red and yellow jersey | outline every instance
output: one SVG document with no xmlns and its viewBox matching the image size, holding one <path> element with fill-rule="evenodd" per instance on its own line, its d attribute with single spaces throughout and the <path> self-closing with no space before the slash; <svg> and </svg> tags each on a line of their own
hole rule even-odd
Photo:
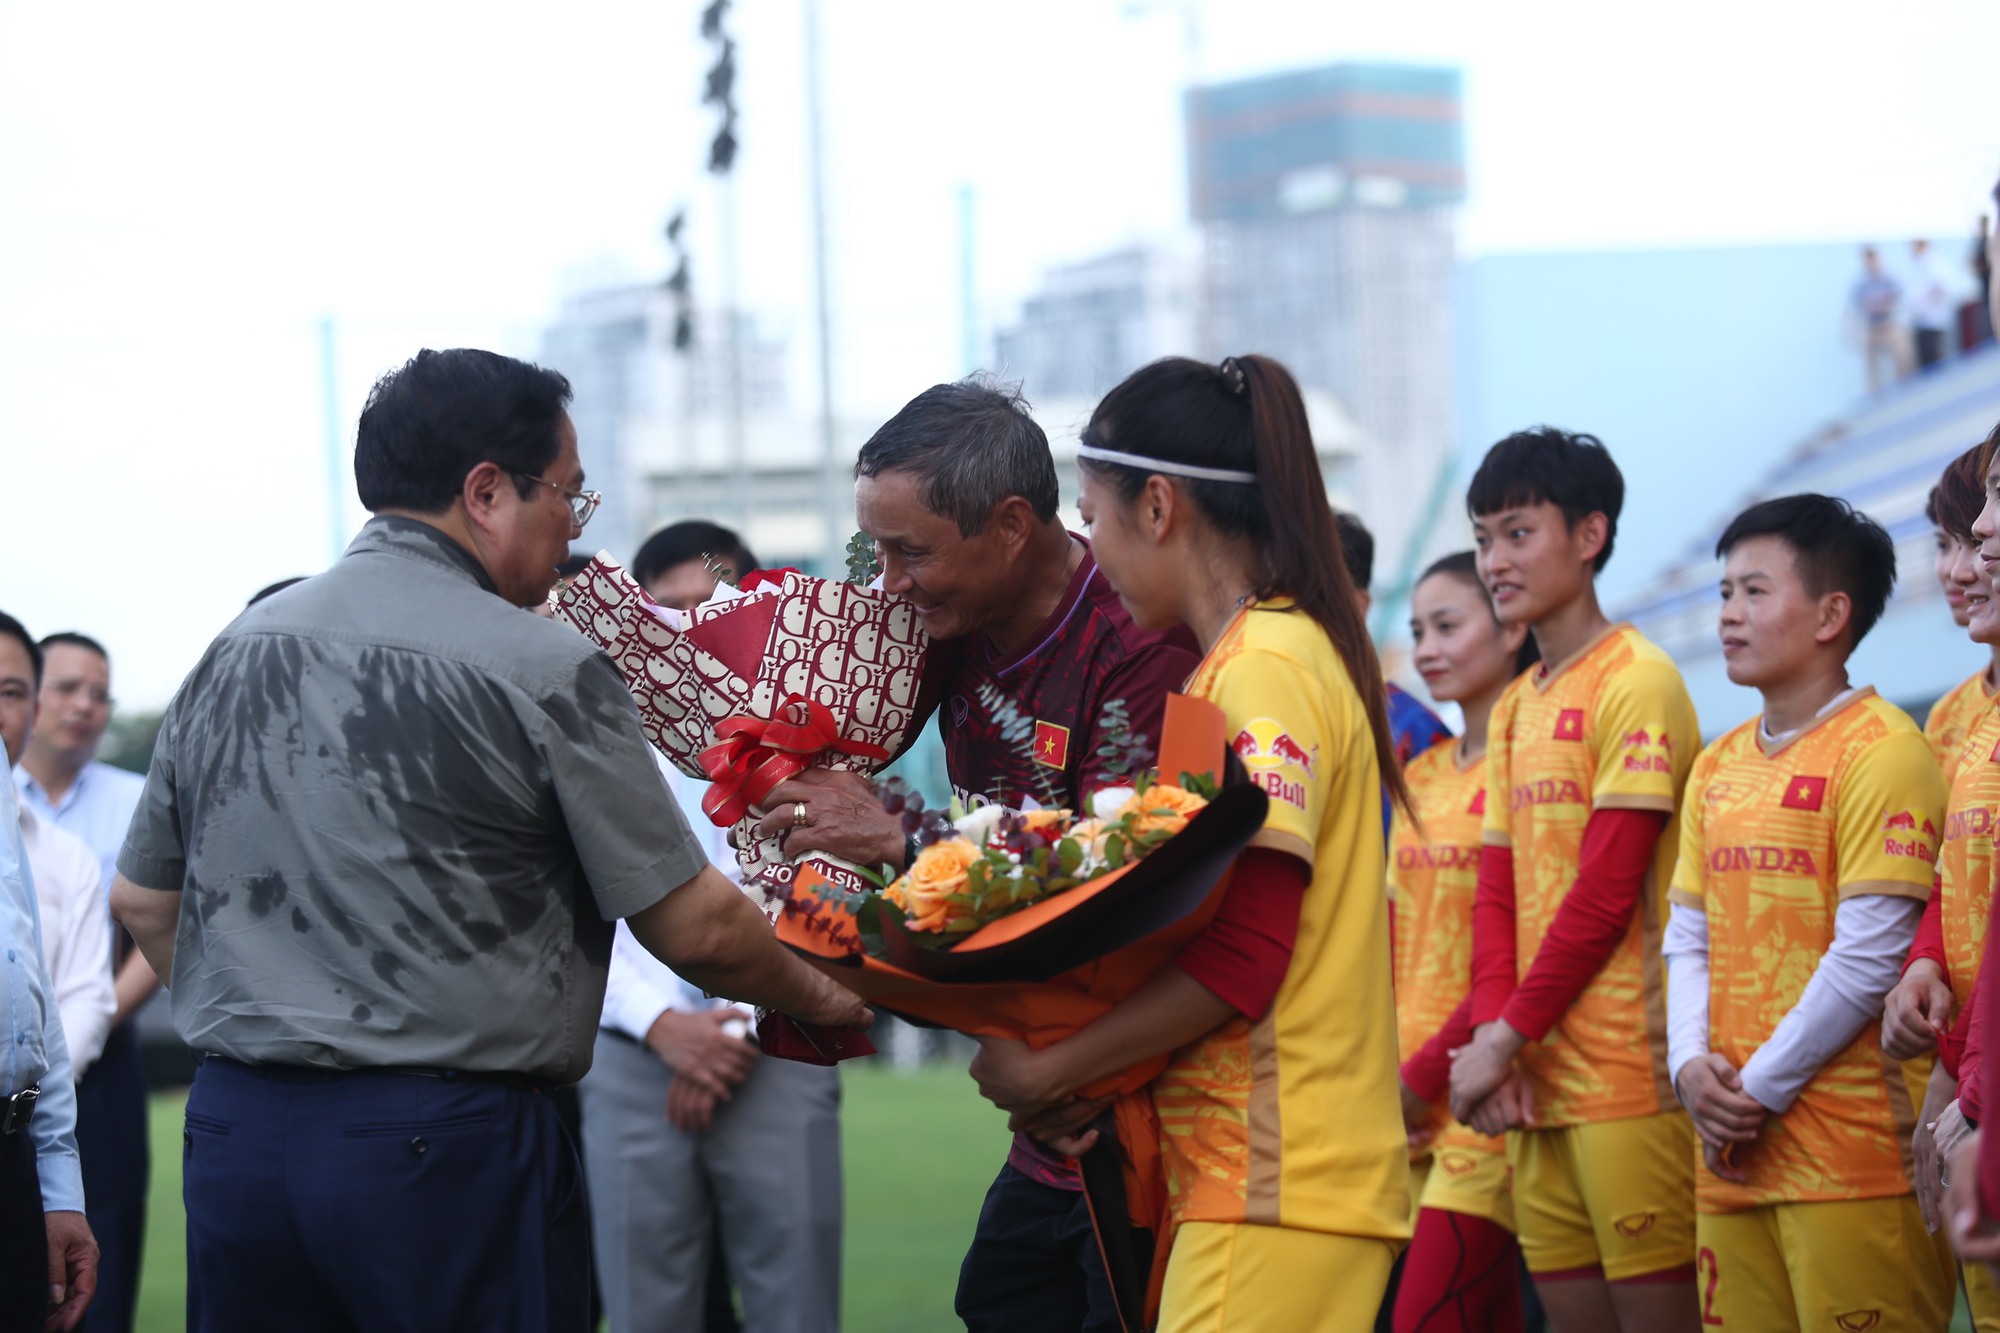
<svg viewBox="0 0 2000 1333">
<path fill-rule="evenodd" d="M 1330 640 L 1316 622 L 1283 599 L 1252 606 L 1236 617 L 1190 679 L 1188 692 L 1223 708 L 1238 757 L 1270 798 L 1267 822 L 1252 842 L 1297 856 L 1312 868 L 1291 962 L 1271 1010 L 1254 1024 L 1238 1016 L 1176 1053 L 1153 1087 L 1174 1221 L 1245 1222 L 1391 1239 L 1410 1236 L 1408 1164 L 1400 1106 L 1384 880 L 1379 772 L 1366 710 Z"/>
<path fill-rule="evenodd" d="M 1704 749 L 1689 780 L 1671 901 L 1706 913 L 1710 943 L 1710 1048 L 1741 1069 L 1797 1003 L 1833 941 L 1837 907 L 1850 896 L 1883 894 L 1927 900 L 1944 820 L 1945 788 L 1929 744 L 1908 715 L 1866 689 L 1775 748 L 1765 746 L 1754 718 Z M 1737 1163 L 1750 1178 L 1741 1185 L 1698 1170 L 1696 1198 L 1701 1212 L 1726 1212 L 1768 1204 L 1866 1199 L 1910 1193 L 1909 1148 L 1915 1113 L 1900 1064 L 1880 1051 L 1878 1024 L 1871 1023 L 1816 1073 L 1787 1112 L 1768 1118 L 1755 1145 Z"/>
<path fill-rule="evenodd" d="M 1953 766 L 1937 866 L 1943 940 L 1956 1013 L 1963 1013 L 1973 1001 L 1993 900 L 1993 828 L 1996 808 L 2000 808 L 2000 710 L 1989 709 L 1971 728 Z"/>
<path fill-rule="evenodd" d="M 1412 759 L 1404 770 L 1416 819 L 1398 810 L 1391 830 L 1388 881 L 1397 916 L 1394 943 L 1394 988 L 1400 1055 L 1406 1061 L 1443 1026 L 1470 989 L 1472 945 L 1471 920 L 1476 889 L 1486 791 L 1484 755 L 1465 763 L 1459 756 L 1459 743 L 1440 743 Z M 1434 1114 L 1435 1147 L 1456 1146 L 1503 1154 L 1504 1139 L 1482 1136 L 1453 1120 L 1441 1104 Z"/>
<path fill-rule="evenodd" d="M 1490 720 L 1483 842 L 1511 849 L 1514 870 L 1518 977 L 1524 977 L 1578 873 L 1583 833 L 1593 809 L 1652 809 L 1672 816 L 1701 739 L 1695 713 L 1679 673 L 1667 656 L 1628 625 L 1617 625 L 1553 670 L 1528 672 L 1506 689 Z M 1656 1114 L 1678 1108 L 1666 1067 L 1666 1028 L 1660 943 L 1678 831 L 1670 818 L 1627 937 L 1545 1039 L 1527 1046 L 1519 1059 L 1533 1086 L 1538 1125 L 1554 1127 Z"/>
<path fill-rule="evenodd" d="M 1957 759 L 1972 729 L 1995 708 L 1994 694 L 1987 686 L 1987 668 L 1982 668 L 1941 697 L 1933 704 L 1926 718 L 1923 731 L 1948 784 L 1952 779 Z"/>
</svg>

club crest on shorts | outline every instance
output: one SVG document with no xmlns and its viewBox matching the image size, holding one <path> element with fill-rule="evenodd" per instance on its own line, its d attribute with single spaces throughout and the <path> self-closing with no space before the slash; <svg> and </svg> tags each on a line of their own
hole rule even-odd
<svg viewBox="0 0 2000 1333">
<path fill-rule="evenodd" d="M 1475 1171 L 1479 1164 L 1470 1154 L 1459 1151 L 1447 1151 L 1439 1154 L 1438 1161 L 1439 1166 L 1446 1176 L 1454 1178 L 1462 1177 Z"/>
<path fill-rule="evenodd" d="M 1616 1232 L 1625 1239 L 1634 1239 L 1651 1230 L 1656 1222 L 1656 1213 L 1647 1212 L 1628 1215 L 1614 1220 L 1613 1225 Z"/>
<path fill-rule="evenodd" d="M 1850 1333 L 1866 1333 L 1879 1325 L 1882 1317 L 1880 1309 L 1859 1310 L 1836 1315 L 1834 1321 L 1837 1327 Z"/>
</svg>

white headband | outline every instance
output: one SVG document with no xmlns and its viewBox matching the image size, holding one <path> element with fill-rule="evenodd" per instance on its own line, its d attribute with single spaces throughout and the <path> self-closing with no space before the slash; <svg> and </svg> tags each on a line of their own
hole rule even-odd
<svg viewBox="0 0 2000 1333">
<path fill-rule="evenodd" d="M 1128 466 L 1151 472 L 1195 479 L 1238 484 L 1257 484 L 1258 478 L 1253 472 L 1204 467 L 1084 445 L 1080 445 L 1076 453 L 1079 458 Z"/>
</svg>

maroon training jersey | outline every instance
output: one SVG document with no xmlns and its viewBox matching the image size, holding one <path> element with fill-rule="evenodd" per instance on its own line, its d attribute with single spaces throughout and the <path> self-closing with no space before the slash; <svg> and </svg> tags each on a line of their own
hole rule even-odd
<svg viewBox="0 0 2000 1333">
<path fill-rule="evenodd" d="M 1131 732 L 1144 737 L 1148 751 L 1157 749 L 1167 693 L 1180 689 L 1200 661 L 1195 639 L 1183 626 L 1159 633 L 1138 628 L 1096 565 L 1087 541 L 1077 536 L 1084 556 L 1057 608 L 1017 651 L 1001 659 L 981 634 L 968 639 L 946 691 L 939 722 L 950 779 L 968 808 L 995 801 L 1013 808 L 1058 806 L 1081 812 L 1089 793 L 1121 781 L 1104 775 L 1105 706 L 1121 699 Z M 1066 1161 L 1024 1135 L 1017 1135 L 1008 1160 L 1016 1169 L 1045 1184 L 1076 1190 L 1081 1185 Z"/>
</svg>

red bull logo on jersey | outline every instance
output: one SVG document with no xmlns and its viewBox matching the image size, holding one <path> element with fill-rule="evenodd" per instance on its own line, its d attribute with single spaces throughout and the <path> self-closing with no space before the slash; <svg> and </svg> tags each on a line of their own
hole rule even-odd
<svg viewBox="0 0 2000 1333">
<path fill-rule="evenodd" d="M 1899 811 L 1885 816 L 1882 822 L 1884 834 L 1884 853 L 1889 856 L 1913 858 L 1929 863 L 1936 860 L 1937 832 L 1928 819 L 1921 820 L 1911 811 Z"/>
<path fill-rule="evenodd" d="M 1817 861 L 1809 849 L 1762 845 L 1716 847 L 1709 852 L 1707 866 L 1712 873 L 1741 872 L 1775 873 L 1818 877 Z"/>
<path fill-rule="evenodd" d="M 1308 749 L 1300 744 L 1274 719 L 1260 718 L 1249 723 L 1237 733 L 1231 747 L 1244 765 L 1252 781 L 1265 790 L 1268 796 L 1301 809 L 1305 809 L 1307 785 L 1314 779 L 1319 759 L 1318 746 Z"/>
</svg>

